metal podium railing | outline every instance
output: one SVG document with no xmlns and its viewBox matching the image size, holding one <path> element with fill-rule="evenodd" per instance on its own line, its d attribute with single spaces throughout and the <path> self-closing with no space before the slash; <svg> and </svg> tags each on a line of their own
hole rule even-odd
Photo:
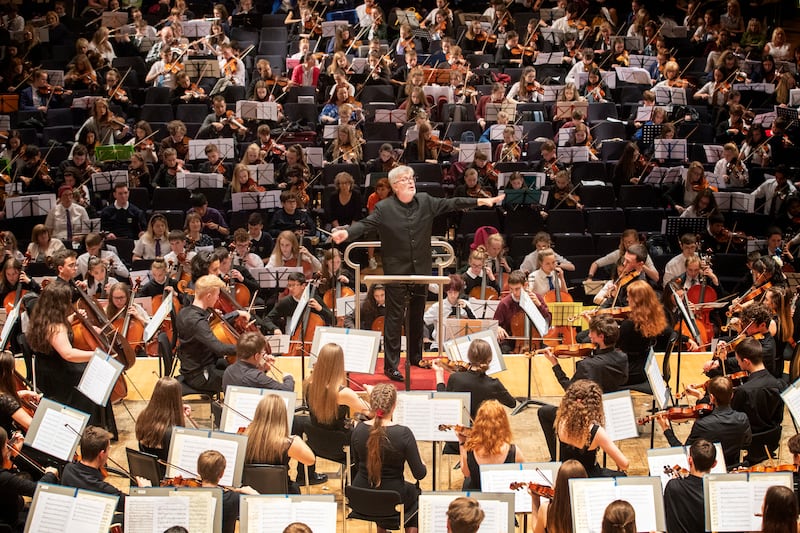
<svg viewBox="0 0 800 533">
<path fill-rule="evenodd" d="M 356 281 L 355 285 L 354 314 L 356 327 L 360 327 L 360 290 L 362 281 L 368 284 L 375 283 L 395 283 L 432 285 L 438 284 L 438 300 L 439 304 L 438 323 L 438 331 L 443 333 L 443 286 L 450 281 L 449 277 L 444 275 L 444 269 L 455 263 L 455 252 L 450 242 L 439 240 L 431 240 L 432 249 L 440 248 L 445 249 L 443 253 L 433 253 L 434 265 L 439 272 L 439 276 L 403 275 L 371 275 L 361 278 L 361 267 L 359 263 L 353 262 L 350 258 L 351 251 L 358 248 L 380 248 L 380 241 L 365 241 L 352 243 L 345 249 L 344 260 L 347 265 L 354 269 Z M 405 387 L 410 391 L 410 360 L 407 355 L 406 360 Z M 440 356 L 443 342 L 438 342 L 438 350 Z M 406 313 L 406 332 L 409 332 L 408 322 L 409 318 Z M 406 347 L 406 354 L 408 354 L 409 343 L 407 338 Z"/>
</svg>

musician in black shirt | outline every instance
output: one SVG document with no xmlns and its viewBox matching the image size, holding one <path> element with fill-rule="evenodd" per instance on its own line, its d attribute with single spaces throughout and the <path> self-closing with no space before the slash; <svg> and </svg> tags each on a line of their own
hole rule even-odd
<svg viewBox="0 0 800 533">
<path fill-rule="evenodd" d="M 668 482 L 664 491 L 664 504 L 667 529 L 670 533 L 693 533 L 705 531 L 705 516 L 703 476 L 709 473 L 716 463 L 716 449 L 711 442 L 701 439 L 694 442 L 691 446 L 688 461 L 691 472 L 685 477 L 676 477 Z"/>
</svg>

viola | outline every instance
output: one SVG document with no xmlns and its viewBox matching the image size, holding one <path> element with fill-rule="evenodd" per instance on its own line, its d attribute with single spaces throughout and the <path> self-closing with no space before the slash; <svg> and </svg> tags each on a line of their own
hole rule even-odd
<svg viewBox="0 0 800 533">
<path fill-rule="evenodd" d="M 247 133 L 248 129 L 241 120 L 236 116 L 235 112 L 231 110 L 227 110 L 224 115 L 221 119 L 221 121 L 226 123 L 230 126 L 232 130 L 237 131 L 241 129 Z"/>
<path fill-rule="evenodd" d="M 747 468 L 738 468 L 733 471 L 736 472 L 749 472 L 762 473 L 785 472 L 797 472 L 798 468 L 797 465 L 791 464 L 779 464 L 777 465 L 757 465 Z"/>
<path fill-rule="evenodd" d="M 645 417 L 637 419 L 637 424 L 642 425 L 646 424 L 655 419 L 660 418 L 668 420 L 677 423 L 681 423 L 704 416 L 714 410 L 711 404 L 697 404 L 692 407 L 675 407 L 649 415 Z"/>
<path fill-rule="evenodd" d="M 515 491 L 526 487 L 531 493 L 539 496 L 548 498 L 552 500 L 554 497 L 554 488 L 549 486 L 539 484 L 531 482 L 511 482 L 509 488 Z"/>
<path fill-rule="evenodd" d="M 202 486 L 202 482 L 198 479 L 192 478 L 183 478 L 180 474 L 172 478 L 166 478 L 160 481 L 160 486 L 165 487 L 179 487 L 198 488 Z"/>
</svg>

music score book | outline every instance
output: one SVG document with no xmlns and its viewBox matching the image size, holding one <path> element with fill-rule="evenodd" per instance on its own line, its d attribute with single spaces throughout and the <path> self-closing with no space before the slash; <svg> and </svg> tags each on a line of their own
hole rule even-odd
<svg viewBox="0 0 800 533">
<path fill-rule="evenodd" d="M 578 479 L 570 479 L 569 484 L 574 531 L 590 533 L 600 533 L 605 508 L 612 502 L 619 499 L 629 502 L 635 510 L 637 531 L 666 531 L 665 517 L 660 477 L 633 477 Z"/>
<path fill-rule="evenodd" d="M 299 521 L 305 523 L 312 531 L 327 532 L 336 532 L 337 514 L 337 505 L 333 495 L 243 495 L 240 498 L 240 533 L 273 533 L 281 531 L 289 524 Z"/>
<path fill-rule="evenodd" d="M 374 374 L 381 338 L 381 332 L 377 331 L 345 328 L 327 327 L 316 327 L 311 350 L 312 354 L 319 354 L 319 350 L 326 344 L 331 343 L 339 345 L 344 353 L 345 372 L 351 372 L 367 374 Z"/>
<path fill-rule="evenodd" d="M 514 517 L 514 495 L 506 493 L 474 492 L 447 492 L 422 493 L 419 498 L 419 529 L 425 533 L 447 533 L 447 510 L 452 501 L 459 497 L 468 497 L 477 500 L 485 514 L 485 517 L 476 533 L 503 533 L 515 530 Z"/>
<path fill-rule="evenodd" d="M 613 441 L 617 441 L 632 438 L 638 438 L 638 428 L 636 421 L 631 395 L 629 390 L 618 391 L 618 392 L 603 394 L 603 406 L 605 417 L 605 422 L 604 429 Z"/>
<path fill-rule="evenodd" d="M 83 394 L 99 406 L 105 406 L 118 379 L 124 370 L 124 366 L 117 358 L 106 353 L 97 348 L 95 349 L 93 357 L 88 362 L 85 368 L 77 388 Z"/>
<path fill-rule="evenodd" d="M 231 161 L 235 160 L 234 142 L 233 138 L 218 138 L 213 140 L 203 139 L 193 139 L 189 141 L 187 158 L 191 161 L 200 160 L 206 160 L 205 149 L 208 144 L 215 144 L 219 150 L 222 160 L 227 160 Z"/>
<path fill-rule="evenodd" d="M 208 430 L 173 427 L 169 453 L 167 462 L 174 466 L 167 466 L 166 477 L 196 477 L 197 467 L 197 459 L 202 452 L 211 449 L 219 451 L 226 459 L 227 464 L 219 485 L 240 487 L 247 440 L 247 436 Z"/>
<path fill-rule="evenodd" d="M 659 448 L 646 450 L 650 476 L 660 477 L 662 485 L 662 490 L 673 477 L 671 473 L 665 472 L 665 468 L 671 469 L 676 465 L 689 471 L 688 459 L 690 451 L 690 446 L 680 446 L 682 447 Z M 727 471 L 722 447 L 720 442 L 714 443 L 716 451 L 716 463 L 711 470 L 711 474 L 725 474 Z"/>
<path fill-rule="evenodd" d="M 705 520 L 706 530 L 718 532 L 749 531 L 760 531 L 762 518 L 755 514 L 760 514 L 765 493 L 770 486 L 779 485 L 793 489 L 793 477 L 791 472 L 772 473 L 710 474 L 703 477 L 705 508 Z"/>
<path fill-rule="evenodd" d="M 502 493 L 512 493 L 515 499 L 514 508 L 514 513 L 528 513 L 532 511 L 531 498 L 526 488 L 513 492 L 509 485 L 514 482 L 527 483 L 531 482 L 547 486 L 554 486 L 557 474 L 562 462 L 544 462 L 542 463 L 518 463 L 481 465 L 480 474 L 482 490 L 487 492 Z"/>
<path fill-rule="evenodd" d="M 469 409 L 471 398 L 471 394 L 467 392 L 457 392 L 397 391 L 397 403 L 393 418 L 396 423 L 410 428 L 417 441 L 437 442 L 457 442 L 458 438 L 453 430 L 440 431 L 438 426 L 442 424 L 469 426 Z"/>
<path fill-rule="evenodd" d="M 222 409 L 220 429 L 227 433 L 238 433 L 240 428 L 246 428 L 251 423 L 258 404 L 264 396 L 272 394 L 282 398 L 286 407 L 288 428 L 292 427 L 297 394 L 293 391 L 285 391 L 229 385 L 226 389 Z"/>
<path fill-rule="evenodd" d="M 33 496 L 24 531 L 28 533 L 108 533 L 118 501 L 118 496 L 51 484 L 39 483 Z"/>
<path fill-rule="evenodd" d="M 25 438 L 25 444 L 64 461 L 71 461 L 79 444 L 80 436 L 88 423 L 91 415 L 46 398 L 42 398 L 38 406 Z"/>
<path fill-rule="evenodd" d="M 193 488 L 171 487 L 144 488 L 132 487 L 125 501 L 125 533 L 161 533 L 170 527 L 179 525 L 192 532 L 209 533 L 222 533 L 222 505 L 223 501 L 222 488 Z"/>
<path fill-rule="evenodd" d="M 492 357 L 489 368 L 486 372 L 487 375 L 495 374 L 506 370 L 506 366 L 502 351 L 498 343 L 495 331 L 491 330 L 486 330 L 457 338 L 444 342 L 444 349 L 451 360 L 469 362 L 467 355 L 469 347 L 473 340 L 480 339 L 485 341 L 490 345 L 492 353 Z"/>
</svg>

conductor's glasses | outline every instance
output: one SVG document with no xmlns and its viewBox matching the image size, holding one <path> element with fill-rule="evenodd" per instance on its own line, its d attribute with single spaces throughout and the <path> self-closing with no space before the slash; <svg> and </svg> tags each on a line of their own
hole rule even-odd
<svg viewBox="0 0 800 533">
<path fill-rule="evenodd" d="M 398 177 L 394 182 L 399 184 L 404 183 L 408 184 L 417 182 L 416 181 L 416 175 L 409 175 L 411 176 L 406 176 L 399 178 Z"/>
</svg>

